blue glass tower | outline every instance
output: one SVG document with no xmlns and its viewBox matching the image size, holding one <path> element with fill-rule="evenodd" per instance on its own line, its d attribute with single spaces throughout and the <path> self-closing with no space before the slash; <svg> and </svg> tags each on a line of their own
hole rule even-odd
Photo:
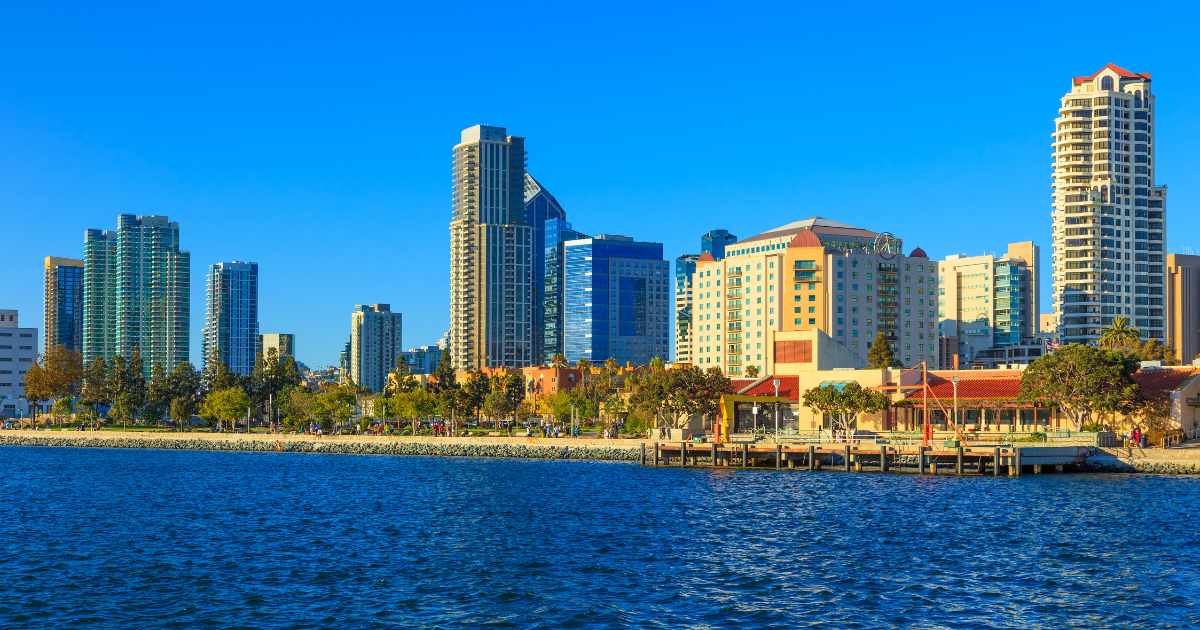
<svg viewBox="0 0 1200 630">
<path fill-rule="evenodd" d="M 203 359 L 205 368 L 210 369 L 215 362 L 224 363 L 231 373 L 248 376 L 253 370 L 257 357 L 259 334 L 258 305 L 258 263 L 234 261 L 215 263 L 210 267 L 207 286 L 208 302 L 204 332 Z"/>
<path fill-rule="evenodd" d="M 564 308 L 565 354 L 568 361 L 589 360 L 596 364 L 611 358 L 620 363 L 646 364 L 654 357 L 666 358 L 669 350 L 669 263 L 662 258 L 662 243 L 638 242 L 628 237 L 612 235 L 599 235 L 595 237 L 564 242 L 565 304 Z"/>
<path fill-rule="evenodd" d="M 524 178 L 524 201 L 525 223 L 532 231 L 532 319 L 532 357 L 535 362 L 541 361 L 548 351 L 545 346 L 546 310 L 543 306 L 546 302 L 547 272 L 548 267 L 547 250 L 548 236 L 546 230 L 553 222 L 555 226 L 565 223 L 566 213 L 555 197 L 531 175 L 526 171 Z"/>
<path fill-rule="evenodd" d="M 736 236 L 723 229 L 716 229 L 702 235 L 701 242 L 701 246 L 702 253 L 709 253 L 717 260 L 723 259 L 725 254 L 725 249 L 727 245 L 731 245 L 737 241 Z"/>
<path fill-rule="evenodd" d="M 565 353 L 564 342 L 564 242 L 574 240 L 588 238 L 588 236 L 571 228 L 571 224 L 560 218 L 552 218 L 544 222 L 543 259 L 543 297 L 542 360 L 546 365 L 552 362 L 555 354 Z"/>
</svg>

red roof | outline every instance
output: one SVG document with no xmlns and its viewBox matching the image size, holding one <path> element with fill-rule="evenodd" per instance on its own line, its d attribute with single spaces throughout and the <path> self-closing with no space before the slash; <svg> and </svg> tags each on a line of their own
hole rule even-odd
<svg viewBox="0 0 1200 630">
<path fill-rule="evenodd" d="M 1109 63 L 1098 71 L 1089 76 L 1076 76 L 1073 80 L 1073 85 L 1080 85 L 1093 79 L 1106 69 L 1111 70 L 1121 77 L 1126 78 L 1140 78 L 1149 80 L 1151 77 L 1151 73 L 1135 73 L 1114 64 Z"/>
<path fill-rule="evenodd" d="M 789 247 L 822 247 L 822 243 L 818 235 L 811 229 L 803 229 L 796 233 L 789 243 Z"/>
<path fill-rule="evenodd" d="M 1149 398 L 1156 398 L 1162 396 L 1179 388 L 1190 378 L 1200 374 L 1200 370 L 1191 367 L 1173 368 L 1162 368 L 1142 369 L 1135 373 L 1132 378 L 1141 388 L 1143 395 Z"/>
<path fill-rule="evenodd" d="M 958 375 L 957 395 L 959 400 L 1015 400 L 1019 395 L 1021 376 L 1020 371 L 1006 371 L 1000 374 L 969 370 L 929 372 L 929 385 L 932 396 L 944 401 L 953 400 L 955 387 L 951 377 Z M 906 392 L 906 398 L 920 400 L 922 396 L 922 389 L 915 389 Z"/>
<path fill-rule="evenodd" d="M 701 254 L 697 260 L 699 262 L 711 262 L 715 261 L 715 259 L 710 252 L 705 252 Z"/>
<path fill-rule="evenodd" d="M 779 395 L 784 398 L 799 402 L 799 376 L 768 376 L 757 379 L 740 379 L 732 381 L 736 392 L 741 395 L 756 396 L 775 396 L 773 381 L 776 377 L 780 380 Z"/>
<path fill-rule="evenodd" d="M 909 258 L 928 258 L 926 252 L 922 248 L 918 247 L 910 251 Z"/>
</svg>

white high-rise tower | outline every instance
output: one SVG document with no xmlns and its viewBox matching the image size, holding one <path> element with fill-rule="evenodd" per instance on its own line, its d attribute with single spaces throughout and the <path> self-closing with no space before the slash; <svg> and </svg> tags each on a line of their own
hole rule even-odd
<svg viewBox="0 0 1200 630">
<path fill-rule="evenodd" d="M 1072 89 L 1062 97 L 1054 138 L 1053 191 L 1053 303 L 1058 322 L 1058 333 L 1061 343 L 1093 343 L 1116 316 L 1127 316 L 1145 339 L 1165 340 L 1165 215 L 1166 187 L 1155 185 L 1154 136 L 1154 100 L 1149 73 L 1135 73 L 1110 64 L 1092 75 L 1073 78 Z"/>
</svg>

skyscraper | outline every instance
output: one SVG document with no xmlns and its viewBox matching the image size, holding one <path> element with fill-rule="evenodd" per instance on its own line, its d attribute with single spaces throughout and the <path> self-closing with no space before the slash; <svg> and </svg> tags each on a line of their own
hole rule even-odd
<svg viewBox="0 0 1200 630">
<path fill-rule="evenodd" d="M 1110 64 L 1089 76 L 1074 77 L 1071 90 L 1062 97 L 1054 135 L 1053 202 L 1053 286 L 1054 310 L 1058 318 L 1058 337 L 1062 343 L 1094 342 L 1115 317 L 1127 316 L 1146 338 L 1166 340 L 1164 255 L 1166 187 L 1155 184 L 1154 117 L 1155 102 L 1149 73 L 1135 73 Z"/>
<path fill-rule="evenodd" d="M 549 251 L 546 245 L 547 226 L 551 222 L 555 222 L 551 228 L 566 220 L 565 211 L 554 196 L 526 171 L 524 178 L 524 223 L 529 226 L 531 231 L 532 275 L 532 289 L 533 295 L 531 303 L 533 358 L 534 363 L 541 362 L 546 354 L 545 340 L 546 312 L 544 306 L 547 300 L 547 276 L 553 272 L 547 269 Z"/>
<path fill-rule="evenodd" d="M 737 237 L 723 229 L 715 229 L 701 235 L 701 254 L 686 254 L 676 258 L 675 283 L 675 362 L 690 363 L 693 357 L 692 350 L 693 341 L 691 325 L 693 305 L 692 279 L 696 269 L 696 263 L 700 255 L 707 254 L 714 260 L 724 259 L 726 247 L 737 242 Z"/>
<path fill-rule="evenodd" d="M 288 333 L 269 332 L 260 334 L 259 351 L 259 356 L 266 357 L 272 349 L 276 352 L 277 357 L 281 360 L 287 357 L 295 359 L 295 335 Z"/>
<path fill-rule="evenodd" d="M 541 308 L 543 325 L 541 331 L 543 353 L 540 360 L 546 364 L 550 364 L 556 354 L 565 353 L 564 342 L 564 306 L 565 302 L 564 261 L 564 243 L 571 240 L 587 238 L 587 235 L 572 229 L 571 224 L 563 219 L 554 218 L 546 220 L 543 227 L 544 237 L 543 241 L 544 275 L 541 306 L 535 303 L 535 310 Z"/>
<path fill-rule="evenodd" d="M 254 370 L 259 344 L 258 295 L 258 263 L 235 261 L 215 263 L 210 267 L 207 280 L 207 308 L 203 339 L 203 361 L 205 369 L 211 369 L 218 362 L 223 363 L 233 374 L 248 375 Z"/>
<path fill-rule="evenodd" d="M 564 246 L 565 292 L 565 354 L 568 361 L 588 360 L 599 363 L 611 358 L 620 363 L 646 364 L 654 357 L 665 358 L 669 349 L 668 296 L 669 263 L 662 259 L 662 243 L 637 242 L 626 236 L 598 235 L 592 238 L 567 241 Z"/>
<path fill-rule="evenodd" d="M 118 216 L 117 230 L 113 231 L 90 229 L 85 232 L 83 354 L 85 364 L 96 358 L 112 359 L 117 356 L 131 357 L 135 348 L 139 349 L 147 376 L 155 364 L 169 372 L 177 365 L 188 361 L 190 311 L 190 254 L 180 249 L 179 226 L 164 216 L 137 216 L 124 214 Z"/>
<path fill-rule="evenodd" d="M 452 208 L 453 212 L 450 224 L 450 348 L 453 366 L 457 369 L 478 369 L 484 367 L 519 367 L 529 365 L 533 360 L 532 320 L 533 280 L 532 230 L 524 221 L 525 150 L 523 137 L 507 136 L 505 128 L 477 125 L 463 130 L 460 143 L 454 147 Z"/>
<path fill-rule="evenodd" d="M 1176 359 L 1182 363 L 1189 363 L 1200 355 L 1200 256 L 1177 254 L 1169 254 L 1167 267 L 1168 279 L 1167 297 L 1169 318 L 1168 343 Z"/>
<path fill-rule="evenodd" d="M 737 240 L 736 236 L 723 229 L 716 229 L 702 235 L 701 240 L 701 253 L 707 253 L 713 256 L 714 259 L 719 260 L 724 258 L 726 246 L 734 244 Z"/>
<path fill-rule="evenodd" d="M 47 256 L 44 260 L 44 331 L 45 337 L 44 352 L 57 345 L 76 352 L 81 352 L 83 344 L 83 282 L 84 264 L 82 260 Z"/>
<path fill-rule="evenodd" d="M 1033 242 L 1011 243 L 1005 256 L 984 255 L 974 256 L 951 255 L 938 263 L 939 282 L 938 315 L 939 337 L 945 340 L 947 356 L 938 358 L 942 368 L 953 368 L 956 354 L 961 365 L 968 366 L 985 350 L 1035 343 L 1039 325 L 1037 286 L 1038 268 L 1038 248 Z"/>
<path fill-rule="evenodd" d="M 356 305 L 352 316 L 350 344 L 348 361 L 351 381 L 361 387 L 374 392 L 382 391 L 387 382 L 387 375 L 397 366 L 397 360 L 403 358 L 402 339 L 402 313 L 392 313 L 388 304 Z"/>
</svg>

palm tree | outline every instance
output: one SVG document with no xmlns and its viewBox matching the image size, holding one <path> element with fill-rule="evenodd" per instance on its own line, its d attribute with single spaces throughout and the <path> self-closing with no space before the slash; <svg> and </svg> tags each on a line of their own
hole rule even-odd
<svg viewBox="0 0 1200 630">
<path fill-rule="evenodd" d="M 551 365 L 556 368 L 567 368 L 567 361 L 565 357 L 562 353 L 555 353 L 552 358 Z"/>
<path fill-rule="evenodd" d="M 1132 326 L 1129 319 L 1123 315 L 1114 318 L 1110 325 L 1104 329 L 1099 339 L 1100 347 L 1111 350 L 1135 346 L 1140 340 L 1140 332 Z"/>
</svg>

